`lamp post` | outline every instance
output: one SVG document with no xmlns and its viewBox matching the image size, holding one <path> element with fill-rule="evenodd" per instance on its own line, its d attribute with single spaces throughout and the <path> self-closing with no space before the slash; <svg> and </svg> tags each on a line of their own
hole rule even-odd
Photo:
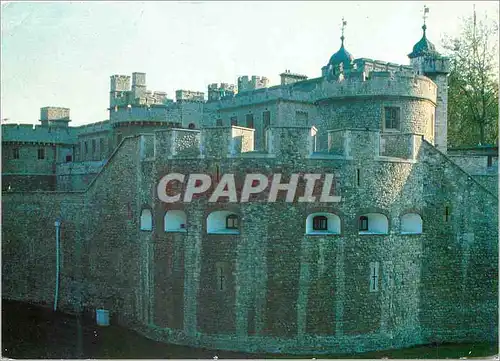
<svg viewBox="0 0 500 361">
<path fill-rule="evenodd" d="M 53 310 L 56 311 L 57 309 L 58 299 L 59 289 L 60 267 L 60 238 L 59 240 L 60 233 L 61 219 L 57 218 L 54 225 L 55 225 L 56 235 L 56 271 L 55 290 L 54 303 Z"/>
</svg>

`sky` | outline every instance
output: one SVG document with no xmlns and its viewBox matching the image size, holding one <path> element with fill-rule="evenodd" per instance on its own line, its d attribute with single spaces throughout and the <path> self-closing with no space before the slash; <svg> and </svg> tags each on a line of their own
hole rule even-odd
<svg viewBox="0 0 500 361">
<path fill-rule="evenodd" d="M 321 68 L 340 47 L 342 16 L 348 22 L 345 31 L 345 48 L 356 58 L 368 58 L 409 65 L 407 55 L 422 35 L 423 7 L 428 6 L 427 35 L 440 51 L 443 36 L 459 36 L 462 18 L 472 15 L 474 2 L 391 1 L 383 2 L 298 1 L 256 2 L 231 1 L 191 2 L 1 2 L 1 119 L 7 118 L 7 123 L 38 123 L 40 108 L 46 106 L 58 106 L 70 108 L 73 127 L 107 119 L 110 76 L 114 74 L 130 75 L 134 72 L 145 72 L 148 91 L 166 91 L 169 98 L 175 98 L 175 89 L 206 91 L 208 84 L 224 82 L 236 84 L 238 76 L 255 75 L 269 77 L 271 86 L 279 84 L 279 74 L 286 69 L 312 77 L 321 76 Z M 498 18 L 498 2 L 476 1 L 477 17 Z"/>
</svg>

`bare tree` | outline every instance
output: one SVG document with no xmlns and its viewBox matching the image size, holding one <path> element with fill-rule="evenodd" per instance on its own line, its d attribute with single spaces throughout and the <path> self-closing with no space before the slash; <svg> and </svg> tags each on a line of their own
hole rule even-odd
<svg viewBox="0 0 500 361">
<path fill-rule="evenodd" d="M 444 40 L 444 48 L 451 61 L 451 70 L 449 78 L 448 109 L 449 141 L 450 146 L 482 145 L 490 143 L 498 143 L 498 22 L 489 20 L 486 16 L 481 20 L 477 20 L 475 10 L 473 15 L 463 20 L 462 31 L 459 37 L 452 38 L 448 37 Z"/>
</svg>

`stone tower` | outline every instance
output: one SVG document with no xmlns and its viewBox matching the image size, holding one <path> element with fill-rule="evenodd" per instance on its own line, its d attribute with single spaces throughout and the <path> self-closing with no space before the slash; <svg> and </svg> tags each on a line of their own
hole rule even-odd
<svg viewBox="0 0 500 361">
<path fill-rule="evenodd" d="M 114 75 L 110 77 L 110 109 L 116 106 L 126 106 L 128 103 L 128 93 L 130 90 L 130 76 L 120 75 Z"/>
<path fill-rule="evenodd" d="M 412 52 L 408 56 L 410 59 L 410 64 L 419 75 L 425 75 L 434 81 L 438 87 L 437 90 L 437 104 L 435 113 L 430 121 L 434 123 L 434 143 L 437 149 L 444 153 L 447 153 L 447 112 L 448 90 L 448 77 L 450 66 L 449 59 L 440 55 L 435 49 L 435 47 L 426 37 L 426 25 L 424 16 L 423 36 L 415 45 Z"/>
</svg>

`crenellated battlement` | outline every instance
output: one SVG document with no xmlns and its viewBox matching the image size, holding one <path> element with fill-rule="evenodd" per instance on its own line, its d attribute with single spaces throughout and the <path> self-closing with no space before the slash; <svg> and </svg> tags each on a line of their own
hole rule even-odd
<svg viewBox="0 0 500 361">
<path fill-rule="evenodd" d="M 30 143 L 49 144 L 72 144 L 76 143 L 76 128 L 64 127 L 48 127 L 44 125 L 20 124 L 2 124 L 1 128 L 2 136 L 2 142 Z"/>
<path fill-rule="evenodd" d="M 196 102 L 203 102 L 205 101 L 203 92 L 194 91 L 186 90 L 176 90 L 176 100 L 177 102 L 181 101 Z"/>
<path fill-rule="evenodd" d="M 286 85 L 305 80 L 307 80 L 308 77 L 305 75 L 295 73 L 291 73 L 290 70 L 284 70 L 286 71 L 280 74 L 281 81 L 281 85 Z"/>
<path fill-rule="evenodd" d="M 262 102 L 268 102 L 274 100 L 283 100 L 307 102 L 312 103 L 332 98 L 348 98 L 372 96 L 388 96 L 426 99 L 436 103 L 437 88 L 435 83 L 427 77 L 417 75 L 406 70 L 400 72 L 384 71 L 371 71 L 367 77 L 365 72 L 352 72 L 344 78 L 337 81 L 329 81 L 324 78 L 314 78 L 282 86 L 277 86 L 238 93 L 237 96 L 218 99 L 217 107 L 222 109 L 245 106 Z"/>
<path fill-rule="evenodd" d="M 324 158 L 351 160 L 355 158 L 364 159 L 389 159 L 414 160 L 422 140 L 422 135 L 409 133 L 389 134 L 378 131 L 352 128 L 328 131 L 328 152 L 317 152 L 315 148 L 317 131 L 316 127 L 300 126 L 293 126 L 271 127 L 266 130 L 266 146 L 264 151 L 254 151 L 254 129 L 235 126 L 228 127 L 210 127 L 197 130 L 174 128 L 155 131 L 154 137 L 147 140 L 154 149 L 155 158 L 159 160 L 163 159 L 186 158 L 233 158 L 237 157 L 254 158 L 274 158 L 291 160 L 295 159 Z"/>
<path fill-rule="evenodd" d="M 208 101 L 214 101 L 222 99 L 228 97 L 232 97 L 235 95 L 236 91 L 235 86 L 234 84 L 223 83 L 217 84 L 219 83 L 208 84 Z"/>
<path fill-rule="evenodd" d="M 265 77 L 261 76 L 242 76 L 238 77 L 238 93 L 240 93 L 268 87 L 269 82 L 269 79 Z"/>
</svg>

